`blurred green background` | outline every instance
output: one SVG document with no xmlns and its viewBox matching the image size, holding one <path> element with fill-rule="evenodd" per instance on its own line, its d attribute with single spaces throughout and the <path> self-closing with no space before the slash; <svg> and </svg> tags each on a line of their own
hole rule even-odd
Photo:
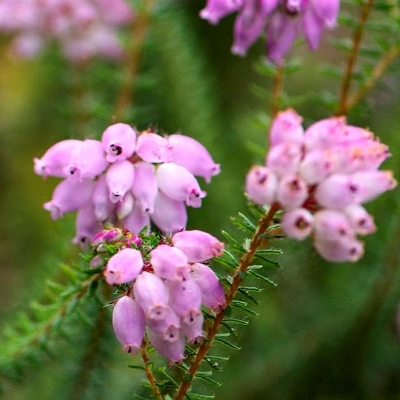
<svg viewBox="0 0 400 400">
<path fill-rule="evenodd" d="M 223 383 L 222 387 L 205 389 L 221 400 L 305 399 L 334 400 L 360 399 L 383 400 L 400 399 L 400 289 L 399 281 L 400 225 L 399 193 L 397 188 L 366 207 L 375 217 L 378 232 L 365 238 L 366 254 L 357 264 L 330 264 L 321 259 L 314 251 L 310 242 L 278 241 L 272 244 L 285 250 L 279 261 L 283 268 L 268 274 L 279 286 L 267 289 L 259 296 L 258 317 L 251 317 L 249 326 L 238 331 L 239 352 L 219 351 L 230 355 L 230 360 L 222 365 L 223 371 L 214 377 Z M 2 234 L 0 238 L 0 320 L 2 326 L 13 321 L 19 311 L 27 311 L 31 300 L 42 298 L 45 279 L 58 279 L 60 262 L 75 263 L 81 251 L 70 244 L 74 231 L 74 215 L 68 215 L 54 223 L 41 205 L 50 199 L 57 180 L 52 178 L 44 180 L 33 174 L 33 157 L 40 156 L 56 141 L 71 137 L 99 137 L 112 118 L 113 102 L 121 80 L 121 70 L 118 65 L 95 61 L 84 71 L 77 71 L 62 60 L 54 46 L 38 59 L 28 61 L 14 60 L 7 56 L 8 37 L 2 37 L 0 48 L 0 207 Z M 205 229 L 221 238 L 220 229 L 234 231 L 229 218 L 246 209 L 243 191 L 245 173 L 252 164 L 262 162 L 262 154 L 252 150 L 265 147 L 266 137 L 263 114 L 268 110 L 268 94 L 272 86 L 271 79 L 257 73 L 253 64 L 263 58 L 264 44 L 260 40 L 243 59 L 230 55 L 233 15 L 215 27 L 198 18 L 198 12 L 205 4 L 201 1 L 182 1 L 159 10 L 149 31 L 141 62 L 141 72 L 135 84 L 135 104 L 124 121 L 143 129 L 150 125 L 168 133 L 180 132 L 194 137 L 207 146 L 216 161 L 222 164 L 222 173 L 208 186 L 201 182 L 208 194 L 201 209 L 190 210 L 190 228 Z M 25 365 L 25 377 L 19 382 L 6 383 L 2 398 L 9 400 L 92 399 L 131 399 L 143 376 L 126 366 L 134 362 L 126 354 L 122 354 L 109 326 L 104 328 L 106 340 L 100 347 L 98 360 L 86 380 L 89 384 L 86 390 L 79 386 L 85 344 L 94 338 L 93 333 L 77 322 L 76 333 L 71 339 L 57 341 L 51 352 L 33 365 Z M 330 112 L 318 98 L 319 92 L 338 94 L 338 82 L 317 71 L 325 62 L 342 66 L 346 55 L 325 42 L 317 53 L 311 54 L 300 44 L 293 52 L 294 57 L 302 57 L 303 66 L 285 79 L 286 101 L 305 117 L 305 122 L 330 116 Z M 368 96 L 362 107 L 352 110 L 348 118 L 351 124 L 368 127 L 389 145 L 393 156 L 383 165 L 400 177 L 400 63 L 398 59 L 391 70 Z M 264 99 L 253 92 L 254 84 L 266 91 Z M 297 105 L 298 95 L 316 93 Z M 334 32 L 336 38 L 346 34 L 345 28 Z M 74 111 L 80 114 L 72 119 Z"/>
</svg>

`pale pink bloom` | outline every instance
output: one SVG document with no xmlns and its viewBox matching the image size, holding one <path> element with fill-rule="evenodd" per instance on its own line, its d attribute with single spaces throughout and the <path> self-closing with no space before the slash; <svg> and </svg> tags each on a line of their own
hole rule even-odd
<svg viewBox="0 0 400 400">
<path fill-rule="evenodd" d="M 110 192 L 107 184 L 105 175 L 101 175 L 95 183 L 92 198 L 92 202 L 94 210 L 95 215 L 98 221 L 104 222 L 109 219 L 112 214 L 114 210 L 115 204 L 111 202 L 110 197 Z"/>
<path fill-rule="evenodd" d="M 165 244 L 161 244 L 151 251 L 150 252 L 150 262 L 156 275 L 167 280 L 181 280 L 188 277 L 190 269 L 187 256 L 179 249 Z"/>
<path fill-rule="evenodd" d="M 256 204 L 262 205 L 267 204 L 272 204 L 276 200 L 276 196 L 278 185 L 278 179 L 274 172 L 268 168 L 263 166 L 258 166 L 256 165 L 251 168 L 246 177 L 245 190 L 251 200 Z"/>
<path fill-rule="evenodd" d="M 344 154 L 339 149 L 335 152 L 328 149 L 326 150 L 317 148 L 306 153 L 300 165 L 299 171 L 303 179 L 310 185 L 319 183 L 333 173 L 339 170 L 343 162 Z"/>
<path fill-rule="evenodd" d="M 132 187 L 134 180 L 134 169 L 133 165 L 130 161 L 126 160 L 121 160 L 113 163 L 108 169 L 106 173 L 106 182 L 110 192 L 110 198 L 111 202 L 116 203 L 122 200 L 125 195 Z"/>
<path fill-rule="evenodd" d="M 137 135 L 134 129 L 132 129 L 129 125 L 122 123 L 117 123 L 108 127 L 103 133 L 101 142 L 105 152 L 106 152 L 106 158 L 108 162 L 112 163 L 118 160 L 123 160 L 131 157 L 135 149 L 136 143 L 136 137 Z"/>
<path fill-rule="evenodd" d="M 354 262 L 358 261 L 363 255 L 364 251 L 363 243 L 359 241 L 354 238 L 350 240 L 343 240 L 337 241 L 323 240 L 317 239 L 314 241 L 314 245 L 317 250 L 322 257 L 329 261 L 336 262 L 343 262 L 347 261 Z"/>
<path fill-rule="evenodd" d="M 181 363 L 185 357 L 184 353 L 185 347 L 185 341 L 184 336 L 180 335 L 178 339 L 171 342 L 171 341 L 164 339 L 164 335 L 157 334 L 150 329 L 149 328 L 147 332 L 149 340 L 151 344 L 156 350 L 160 354 L 169 360 L 171 365 L 177 363 Z"/>
<path fill-rule="evenodd" d="M 272 147 L 268 153 L 266 159 L 266 166 L 272 170 L 279 178 L 291 173 L 297 173 L 303 156 L 302 148 L 300 144 L 293 142 L 283 142 Z"/>
<path fill-rule="evenodd" d="M 171 239 L 174 246 L 178 248 L 184 252 L 188 258 L 188 262 L 202 262 L 212 258 L 222 255 L 224 250 L 224 243 L 220 242 L 217 238 L 205 232 L 198 230 L 188 230 L 180 232 L 174 234 Z"/>
<path fill-rule="evenodd" d="M 352 228 L 357 234 L 364 235 L 369 234 L 375 232 L 376 228 L 373 218 L 366 210 L 365 208 L 360 205 L 357 204 L 346 207 L 343 211 L 348 219 Z"/>
<path fill-rule="evenodd" d="M 79 208 L 76 219 L 76 235 L 73 239 L 72 243 L 79 244 L 83 249 L 87 248 L 95 234 L 101 230 L 102 226 L 100 222 L 96 219 L 91 202 L 89 201 L 85 206 Z"/>
<path fill-rule="evenodd" d="M 64 213 L 76 211 L 85 205 L 90 200 L 93 190 L 93 181 L 89 180 L 76 181 L 74 180 L 65 179 L 57 185 L 53 193 L 52 200 L 43 205 L 44 209 L 50 212 L 53 219 L 57 219 L 63 216 Z"/>
<path fill-rule="evenodd" d="M 67 177 L 81 180 L 84 179 L 92 179 L 104 172 L 108 165 L 101 142 L 95 140 L 87 139 L 76 146 L 72 155 L 71 156 L 69 164 L 65 167 L 64 172 Z"/>
<path fill-rule="evenodd" d="M 183 321 L 181 326 L 182 334 L 187 337 L 187 342 L 192 343 L 198 343 L 202 340 L 204 336 L 203 327 L 204 320 L 204 316 L 201 312 L 198 314 L 192 316 L 190 322 Z"/>
<path fill-rule="evenodd" d="M 105 269 L 104 273 L 107 283 L 111 285 L 127 283 L 135 280 L 142 271 L 143 265 L 143 260 L 140 251 L 130 248 L 124 248 L 110 258 Z"/>
<path fill-rule="evenodd" d="M 136 199 L 139 207 L 141 208 L 142 213 L 147 214 L 149 213 L 152 214 L 154 210 L 154 205 L 158 192 L 158 188 L 157 179 L 155 173 L 155 168 L 152 164 L 145 162 L 139 162 L 134 165 L 135 167 L 135 177 L 134 182 L 132 188 L 132 192 Z"/>
<path fill-rule="evenodd" d="M 308 186 L 306 182 L 302 179 L 300 175 L 296 175 L 288 174 L 283 177 L 279 182 L 277 192 L 277 199 L 283 208 L 288 209 L 298 208 L 298 207 L 302 206 L 305 201 L 308 197 Z"/>
<path fill-rule="evenodd" d="M 270 142 L 270 146 L 275 146 L 284 142 L 290 142 L 295 143 L 302 144 L 304 139 L 304 130 L 301 124 L 302 124 L 303 118 L 299 115 L 292 109 L 287 109 L 287 110 L 279 112 L 272 122 L 269 134 Z"/>
<path fill-rule="evenodd" d="M 194 175 L 203 177 L 207 183 L 210 183 L 211 177 L 220 174 L 220 165 L 215 163 L 207 149 L 203 145 L 193 138 L 180 134 L 173 134 L 168 137 L 168 141 L 171 147 L 172 161 L 173 162 L 184 167 Z"/>
<path fill-rule="evenodd" d="M 188 171 L 185 167 L 172 163 L 163 163 L 158 167 L 156 172 L 158 187 L 164 194 L 172 199 L 179 201 L 184 201 L 186 205 L 198 208 L 201 206 L 201 199 L 206 196 L 206 192 L 202 191 L 194 175 Z"/>
<path fill-rule="evenodd" d="M 140 157 L 143 160 L 150 163 L 172 162 L 171 146 L 169 144 L 167 139 L 153 132 L 145 132 L 147 131 L 141 133 L 138 137 L 136 147 L 136 152 Z"/>
<path fill-rule="evenodd" d="M 113 328 L 117 338 L 123 347 L 123 351 L 133 354 L 136 354 L 140 350 L 145 332 L 145 317 L 141 308 L 135 300 L 129 296 L 124 296 L 119 298 L 114 306 L 112 317 Z"/>
<path fill-rule="evenodd" d="M 134 295 L 136 299 L 145 313 L 146 317 L 161 320 L 167 316 L 169 305 L 169 291 L 163 280 L 155 274 L 144 271 L 137 278 L 133 287 Z"/>
<path fill-rule="evenodd" d="M 195 281 L 199 287 L 201 292 L 202 304 L 214 311 L 218 312 L 225 308 L 226 304 L 225 297 L 224 288 L 214 271 L 211 268 L 204 264 L 198 263 L 194 263 L 191 267 L 191 276 Z"/>
<path fill-rule="evenodd" d="M 155 200 L 153 213 L 151 214 L 151 218 L 161 231 L 167 233 L 174 233 L 185 229 L 187 221 L 187 213 L 186 208 L 184 202 L 172 199 L 167 196 L 160 191 L 159 191 Z"/>
<path fill-rule="evenodd" d="M 147 325 L 153 332 L 162 336 L 163 340 L 171 342 L 178 340 L 180 336 L 181 326 L 180 318 L 172 308 L 168 307 L 165 311 L 164 318 L 162 319 L 147 318 L 146 323 Z"/>
<path fill-rule="evenodd" d="M 208 0 L 205 8 L 200 11 L 201 18 L 208 20 L 212 24 L 217 24 L 220 20 L 222 18 L 233 12 L 238 11 L 244 4 L 245 0 Z"/>
<path fill-rule="evenodd" d="M 314 215 L 314 229 L 316 240 L 325 241 L 333 241 L 337 242 L 343 240 L 351 240 L 355 238 L 355 233 L 351 225 L 349 220 L 346 215 L 342 212 L 336 210 L 327 209 L 316 212 Z"/>
<path fill-rule="evenodd" d="M 292 210 L 286 211 L 283 215 L 281 223 L 282 230 L 284 231 L 287 236 L 299 240 L 303 240 L 309 236 L 313 230 L 314 218 L 310 211 L 304 208 L 297 208 Z"/>
<path fill-rule="evenodd" d="M 64 177 L 66 176 L 64 170 L 66 166 L 70 164 L 71 157 L 75 150 L 77 146 L 81 144 L 82 141 L 73 139 L 61 140 L 63 141 L 58 142 L 49 148 L 41 158 L 34 158 L 34 170 L 36 174 L 44 176 Z"/>
<path fill-rule="evenodd" d="M 150 228 L 150 214 L 143 214 L 143 213 L 137 201 L 135 201 L 132 211 L 122 220 L 123 224 L 126 229 L 135 234 L 139 234 L 143 228 L 147 226 L 149 232 Z"/>
<path fill-rule="evenodd" d="M 173 309 L 181 318 L 184 323 L 188 324 L 192 323 L 196 320 L 197 316 L 201 314 L 201 305 L 202 297 L 200 288 L 196 282 L 191 276 L 187 276 L 185 279 L 171 280 L 166 280 L 166 285 L 168 288 L 170 297 L 169 299 L 169 303 Z"/>
<path fill-rule="evenodd" d="M 123 198 L 122 201 L 117 202 L 115 207 L 116 209 L 116 214 L 119 220 L 122 220 L 128 216 L 133 210 L 134 204 L 135 204 L 135 200 L 133 194 L 129 191 L 128 191 Z"/>
</svg>

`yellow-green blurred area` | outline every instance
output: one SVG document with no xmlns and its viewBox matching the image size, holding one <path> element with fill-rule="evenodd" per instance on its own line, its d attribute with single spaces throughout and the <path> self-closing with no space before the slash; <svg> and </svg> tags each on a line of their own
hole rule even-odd
<svg viewBox="0 0 400 400">
<path fill-rule="evenodd" d="M 219 363 L 223 370 L 214 374 L 212 378 L 223 383 L 221 387 L 205 386 L 204 393 L 214 393 L 219 400 L 354 400 L 400 400 L 400 321 L 397 312 L 400 301 L 399 263 L 400 247 L 400 220 L 399 193 L 397 188 L 366 206 L 374 216 L 378 231 L 365 238 L 365 256 L 357 263 L 332 264 L 322 260 L 309 241 L 276 240 L 271 245 L 283 248 L 283 254 L 275 259 L 283 266 L 280 270 L 265 269 L 264 273 L 277 283 L 277 287 L 267 286 L 261 282 L 249 282 L 265 289 L 257 298 L 260 305 L 250 305 L 259 317 L 242 315 L 250 324 L 246 327 L 238 327 L 235 342 L 242 347 L 240 352 L 220 347 L 214 349 L 214 354 L 229 355 L 230 361 Z M 112 123 L 115 100 L 124 75 L 122 65 L 96 61 L 84 69 L 73 68 L 61 58 L 55 45 L 33 60 L 17 60 L 8 56 L 9 37 L 3 36 L 0 42 L 0 213 L 1 219 L 0 252 L 0 327 L 11 324 L 19 312 L 29 312 L 30 301 L 44 298 L 46 280 L 63 281 L 59 264 L 80 262 L 80 250 L 70 243 L 74 234 L 74 214 L 53 222 L 41 205 L 49 199 L 58 180 L 54 178 L 43 179 L 33 173 L 33 157 L 39 157 L 55 142 L 67 138 L 100 137 L 107 124 Z M 182 2 L 159 10 L 148 32 L 141 59 L 140 72 L 134 84 L 134 103 L 124 121 L 142 129 L 152 125 L 167 133 L 183 132 L 205 144 L 223 171 L 210 184 L 200 183 L 208 194 L 201 209 L 190 210 L 189 228 L 203 229 L 221 237 L 222 228 L 241 238 L 230 221 L 230 217 L 247 210 L 243 192 L 245 175 L 252 163 L 262 163 L 266 138 L 262 115 L 268 111 L 272 80 L 257 73 L 254 64 L 262 58 L 265 48 L 263 41 L 258 41 L 245 59 L 230 55 L 233 15 L 214 27 L 198 18 L 198 12 L 204 5 L 202 1 Z M 91 329 L 77 320 L 76 337 L 57 339 L 51 350 L 33 363 L 24 364 L 20 380 L 6 382 L 1 397 L 7 400 L 117 400 L 134 399 L 145 373 L 128 367 L 141 361 L 121 352 L 111 330 L 110 315 L 97 360 L 91 365 L 86 365 L 88 344 L 96 338 Z M 299 44 L 291 54 L 302 62 L 302 67 L 283 81 L 288 98 L 284 101 L 304 116 L 305 123 L 330 116 L 328 109 L 317 98 L 322 93 L 338 97 L 340 81 L 320 73 L 322 66 L 331 63 L 343 68 L 347 54 L 329 45 L 326 35 L 320 50 L 312 55 L 304 44 Z M 349 123 L 370 128 L 390 149 L 393 156 L 382 165 L 400 177 L 400 63 L 398 59 L 363 101 L 348 114 Z M 300 105 L 296 101 L 305 93 L 316 94 Z M 342 28 L 331 34 L 337 37 L 346 35 L 350 28 Z M 254 92 L 266 92 L 264 99 Z"/>
</svg>

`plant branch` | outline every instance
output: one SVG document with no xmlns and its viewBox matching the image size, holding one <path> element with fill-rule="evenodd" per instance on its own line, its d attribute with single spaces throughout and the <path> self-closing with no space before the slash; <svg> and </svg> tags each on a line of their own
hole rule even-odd
<svg viewBox="0 0 400 400">
<path fill-rule="evenodd" d="M 265 232 L 270 225 L 273 217 L 279 209 L 278 203 L 274 203 L 264 217 L 260 219 L 256 230 L 251 240 L 248 251 L 244 254 L 240 260 L 239 265 L 234 275 L 232 283 L 225 296 L 227 308 L 230 305 L 240 286 L 244 278 L 244 276 L 254 257 L 256 251 L 265 240 L 261 235 Z M 174 399 L 177 400 L 182 400 L 190 387 L 197 372 L 204 358 L 208 352 L 223 320 L 226 313 L 226 308 L 216 315 L 214 322 L 208 331 L 205 339 L 198 349 L 192 361 L 188 371 L 188 375 L 194 378 L 191 380 L 183 380 Z"/>
<path fill-rule="evenodd" d="M 349 95 L 352 77 L 353 72 L 359 55 L 360 48 L 367 22 L 374 4 L 374 0 L 367 0 L 364 4 L 361 11 L 360 20 L 358 25 L 354 32 L 353 37 L 353 47 L 349 56 L 344 77 L 342 84 L 340 96 L 340 101 L 338 106 L 337 115 L 346 115 L 348 111 L 347 104 L 347 99 Z"/>
<path fill-rule="evenodd" d="M 141 354 L 145 371 L 154 395 L 155 395 L 156 399 L 161 400 L 165 399 L 164 398 L 158 388 L 156 382 L 156 380 L 153 373 L 151 368 L 150 367 L 150 361 L 147 354 L 147 344 L 145 340 L 143 340 L 141 348 Z"/>
<path fill-rule="evenodd" d="M 273 88 L 271 106 L 271 119 L 275 118 L 280 109 L 281 105 L 282 95 L 283 84 L 284 70 L 284 66 L 280 65 L 276 67 L 275 77 L 274 75 L 274 77 Z"/>
<path fill-rule="evenodd" d="M 345 105 L 345 109 L 348 111 L 358 103 L 365 95 L 369 91 L 373 88 L 377 81 L 383 74 L 388 67 L 400 54 L 400 44 L 397 44 L 390 49 L 373 69 L 372 74 L 362 87 L 357 90 L 357 91 L 347 98 Z"/>
<path fill-rule="evenodd" d="M 121 120 L 129 107 L 133 102 L 134 96 L 134 83 L 139 72 L 139 65 L 146 37 L 150 24 L 151 16 L 151 12 L 154 2 L 153 0 L 145 0 L 142 9 L 138 14 L 132 24 L 131 31 L 131 42 L 126 61 L 123 80 L 116 102 L 113 114 L 113 119 L 117 121 Z"/>
</svg>

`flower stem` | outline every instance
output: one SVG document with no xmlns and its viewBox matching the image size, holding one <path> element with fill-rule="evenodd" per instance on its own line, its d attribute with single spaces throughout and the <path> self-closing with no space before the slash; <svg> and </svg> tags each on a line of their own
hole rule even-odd
<svg viewBox="0 0 400 400">
<path fill-rule="evenodd" d="M 141 354 L 146 374 L 154 395 L 156 399 L 160 400 L 164 399 L 156 384 L 156 380 L 153 373 L 151 368 L 150 367 L 150 361 L 147 354 L 147 343 L 145 339 L 144 339 L 142 343 L 141 350 Z"/>
<path fill-rule="evenodd" d="M 150 24 L 151 16 L 151 12 L 154 2 L 153 0 L 144 0 L 142 8 L 132 24 L 131 32 L 132 34 L 131 43 L 126 60 L 123 81 L 116 102 L 113 114 L 113 118 L 115 121 L 119 121 L 123 118 L 129 107 L 133 103 L 134 95 L 134 83 L 137 77 L 139 70 L 139 65 L 146 37 Z"/>
<path fill-rule="evenodd" d="M 270 225 L 275 214 L 279 210 L 279 205 L 274 203 L 264 217 L 260 219 L 247 251 L 242 257 L 239 262 L 239 265 L 234 275 L 232 283 L 225 296 L 227 307 L 230 305 L 240 286 L 243 280 L 244 275 L 251 264 L 256 251 L 265 240 L 262 235 Z M 225 316 L 226 311 L 224 310 L 217 314 L 212 325 L 208 331 L 205 339 L 198 349 L 191 363 L 188 371 L 188 375 L 194 378 L 204 358 L 210 349 L 214 339 Z M 183 380 L 174 399 L 175 400 L 182 400 L 189 389 L 194 379 L 190 380 Z"/>
<path fill-rule="evenodd" d="M 353 37 L 353 47 L 349 56 L 344 77 L 342 84 L 340 96 L 340 101 L 336 115 L 346 115 L 349 110 L 348 106 L 347 106 L 353 72 L 358 58 L 360 48 L 367 22 L 374 4 L 374 0 L 367 0 L 364 4 L 361 11 L 360 20 L 358 25 L 354 32 Z"/>
<path fill-rule="evenodd" d="M 383 74 L 388 67 L 400 54 L 400 44 L 397 44 L 390 49 L 375 66 L 372 72 L 372 74 L 362 87 L 360 88 L 354 93 L 348 97 L 346 101 L 345 108 L 348 111 L 358 103 L 365 95 L 369 91 L 373 88 L 377 81 Z"/>
<path fill-rule="evenodd" d="M 271 106 L 271 119 L 275 118 L 280 109 L 281 105 L 282 95 L 283 84 L 284 68 L 282 65 L 278 65 L 276 68 L 275 76 L 274 77 L 272 97 Z"/>
</svg>

